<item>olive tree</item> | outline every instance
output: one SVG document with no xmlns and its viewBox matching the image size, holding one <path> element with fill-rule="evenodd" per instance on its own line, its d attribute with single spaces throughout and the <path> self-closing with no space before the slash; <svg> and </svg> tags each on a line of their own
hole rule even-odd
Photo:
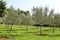
<svg viewBox="0 0 60 40">
<path fill-rule="evenodd" d="M 20 15 L 18 15 L 18 12 L 17 14 L 12 6 L 11 5 L 10 10 L 4 21 L 5 24 L 7 25 L 11 25 L 10 29 L 10 33 L 11 32 L 13 25 L 19 25 L 20 24 L 22 20 L 20 19 Z"/>
<path fill-rule="evenodd" d="M 31 19 L 32 19 L 30 14 L 29 11 L 25 11 L 27 12 L 24 12 L 22 16 L 24 16 L 22 18 L 23 22 L 22 20 L 22 25 L 26 25 L 26 31 L 28 31 L 28 25 L 31 25 Z"/>
<path fill-rule="evenodd" d="M 60 29 L 60 14 L 58 13 L 56 14 L 54 14 L 54 25 L 58 27 L 59 27 L 59 31 Z"/>
<path fill-rule="evenodd" d="M 43 11 L 42 7 L 38 7 L 34 8 L 34 6 L 32 10 L 33 14 L 33 18 L 35 22 L 35 24 L 42 24 L 43 20 L 42 19 L 42 13 Z M 41 33 L 41 25 L 40 27 L 40 35 Z"/>
<path fill-rule="evenodd" d="M 49 25 L 52 26 L 53 26 L 53 33 L 54 31 L 54 9 L 51 9 L 51 10 L 49 14 L 49 20 L 48 18 L 49 22 Z"/>
</svg>

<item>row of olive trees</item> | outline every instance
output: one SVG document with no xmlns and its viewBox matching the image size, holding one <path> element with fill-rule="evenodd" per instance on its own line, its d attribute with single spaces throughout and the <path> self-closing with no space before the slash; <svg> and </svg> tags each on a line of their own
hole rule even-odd
<svg viewBox="0 0 60 40">
<path fill-rule="evenodd" d="M 54 13 L 54 9 L 52 9 L 49 11 L 48 7 L 43 8 L 41 7 L 33 7 L 32 12 L 33 14 L 32 15 L 33 21 L 34 19 L 35 24 L 39 24 L 42 25 L 40 24 L 46 25 L 50 25 L 48 26 L 53 27 L 53 33 L 54 31 L 54 27 L 56 26 L 57 27 L 58 26 L 59 28 L 60 24 L 60 14 L 56 13 L 55 15 Z M 41 25 L 40 27 L 40 35 L 41 33 Z"/>
<path fill-rule="evenodd" d="M 0 17 L 3 17 L 2 19 L 4 19 L 2 20 L 4 24 L 8 25 L 8 26 L 11 25 L 11 27 L 8 28 L 10 29 L 10 34 L 12 29 L 13 25 L 26 25 L 26 31 L 28 31 L 28 25 L 40 24 L 41 25 L 42 24 L 42 25 L 48 25 L 53 27 L 53 32 L 54 32 L 54 26 L 59 27 L 60 26 L 60 14 L 54 14 L 54 9 L 51 9 L 50 12 L 49 11 L 48 7 L 43 8 L 43 7 L 33 7 L 33 9 L 32 9 L 32 15 L 31 16 L 29 11 L 25 11 L 18 9 L 17 10 L 13 8 L 13 6 L 10 7 L 10 8 L 6 9 L 6 3 L 5 2 L 2 2 L 2 5 L 0 6 L 0 9 L 2 9 L 2 13 L 1 10 L 0 10 Z M 41 32 L 41 26 L 40 26 L 40 35 L 42 32 Z M 6 13 L 8 14 L 5 16 Z M 59 28 L 60 31 L 60 28 Z M 7 12 L 8 12 L 8 13 Z M 4 17 L 3 16 L 4 16 Z"/>
<path fill-rule="evenodd" d="M 5 2 L 1 1 L 1 3 L 2 3 L 0 7 L 1 7 L 2 11 L 2 12 L 1 14 L 1 10 L 0 11 L 0 17 L 4 16 L 7 12 L 7 15 L 3 18 L 5 18 L 5 21 L 2 21 L 6 24 L 16 24 L 20 25 L 20 24 L 25 25 L 29 25 L 33 24 L 31 25 L 36 24 L 47 24 L 51 26 L 53 25 L 56 26 L 60 26 L 60 20 L 59 22 L 60 16 L 60 14 L 54 14 L 54 9 L 51 9 L 49 13 L 49 11 L 48 7 L 42 8 L 44 7 L 33 7 L 32 11 L 32 15 L 31 16 L 29 11 L 25 11 L 18 9 L 17 10 L 12 7 L 14 6 L 12 6 L 9 8 L 6 7 L 6 2 L 4 1 Z M 7 22 L 8 21 L 10 22 Z M 13 21 L 14 21 L 14 22 L 13 23 Z"/>
<path fill-rule="evenodd" d="M 49 11 L 48 7 L 43 8 L 41 7 L 33 7 L 32 11 L 32 15 L 31 16 L 29 11 L 25 11 L 18 9 L 17 10 L 12 7 L 14 6 L 11 6 L 11 7 L 6 10 L 8 10 L 8 14 L 4 17 L 3 23 L 9 25 L 11 25 L 11 29 L 12 29 L 12 26 L 15 25 L 26 25 L 26 30 L 28 30 L 28 25 L 39 24 L 48 25 L 53 27 L 53 30 L 55 25 L 56 26 L 60 26 L 60 20 L 59 22 L 60 18 L 60 14 L 54 14 L 54 9 L 51 9 L 49 13 Z M 40 34 L 41 32 L 41 26 L 40 28 Z M 54 32 L 54 30 L 52 31 Z M 11 31 L 12 30 L 10 30 L 10 31 Z"/>
<path fill-rule="evenodd" d="M 48 24 L 48 25 L 52 25 L 53 23 L 54 10 L 53 9 L 49 12 L 49 9 L 46 7 L 44 9 L 42 7 L 37 7 L 32 9 L 33 15 L 32 16 L 36 24 Z M 49 13 L 48 13 L 49 12 Z"/>
<path fill-rule="evenodd" d="M 43 24 L 53 26 L 60 26 L 60 20 L 59 22 L 60 18 L 60 14 L 58 13 L 55 14 L 54 11 L 54 9 L 52 9 L 49 11 L 48 7 L 43 8 L 41 7 L 33 7 L 32 12 L 33 14 L 32 15 L 33 21 L 34 19 L 35 24 Z"/>
<path fill-rule="evenodd" d="M 8 10 L 8 14 L 4 17 L 3 23 L 7 25 L 11 25 L 10 30 L 11 33 L 12 27 L 14 25 L 26 25 L 26 32 L 28 29 L 28 25 L 31 25 L 32 24 L 31 20 L 32 22 L 32 18 L 29 12 L 30 11 L 24 11 L 19 9 L 15 10 L 12 5 Z"/>
</svg>

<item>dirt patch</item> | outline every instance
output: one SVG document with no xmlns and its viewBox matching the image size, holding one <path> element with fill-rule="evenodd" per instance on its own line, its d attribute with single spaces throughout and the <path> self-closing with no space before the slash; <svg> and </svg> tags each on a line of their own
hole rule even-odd
<svg viewBox="0 0 60 40">
<path fill-rule="evenodd" d="M 48 34 L 37 34 L 35 35 L 42 36 L 48 36 Z"/>
<path fill-rule="evenodd" d="M 3 40 L 10 40 L 10 38 L 9 37 L 0 35 L 0 39 Z"/>
</svg>

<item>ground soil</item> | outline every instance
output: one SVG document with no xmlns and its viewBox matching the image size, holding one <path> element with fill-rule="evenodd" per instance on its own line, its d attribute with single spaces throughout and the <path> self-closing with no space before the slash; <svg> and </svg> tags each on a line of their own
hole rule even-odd
<svg viewBox="0 0 60 40">
<path fill-rule="evenodd" d="M 10 40 L 10 38 L 9 37 L 0 35 L 0 39 L 3 40 Z"/>
</svg>

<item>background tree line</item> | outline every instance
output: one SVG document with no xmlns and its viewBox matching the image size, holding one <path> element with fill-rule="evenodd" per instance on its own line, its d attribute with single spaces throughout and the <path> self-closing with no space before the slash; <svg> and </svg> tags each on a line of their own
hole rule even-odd
<svg viewBox="0 0 60 40">
<path fill-rule="evenodd" d="M 37 24 L 41 24 L 51 26 L 60 26 L 60 20 L 59 22 L 60 18 L 60 14 L 58 13 L 55 14 L 54 11 L 54 9 L 52 9 L 49 11 L 48 7 L 43 7 L 45 8 L 39 7 L 33 7 L 32 12 L 33 12 L 32 17 L 36 25 Z"/>
<path fill-rule="evenodd" d="M 59 28 L 60 24 L 60 14 L 58 13 L 55 14 L 54 11 L 54 9 L 49 10 L 48 7 L 43 7 L 45 8 L 41 7 L 33 7 L 32 9 L 32 13 L 31 13 L 28 11 L 20 10 L 18 7 L 17 11 L 13 6 L 10 6 L 8 9 L 6 6 L 6 2 L 3 2 L 3 0 L 0 7 L 2 7 L 0 9 L 3 9 L 1 10 L 3 11 L 0 10 L 0 20 L 1 20 L 0 23 L 2 23 L 10 25 L 10 24 L 13 25 L 28 25 L 41 24 L 39 25 L 43 24 L 42 25 L 54 26 L 58 26 Z M 33 15 L 30 15 L 31 14 Z"/>
<path fill-rule="evenodd" d="M 2 17 L 3 20 L 4 18 L 3 23 L 8 24 L 23 25 L 29 25 L 40 24 L 52 26 L 60 26 L 60 14 L 58 13 L 55 14 L 54 11 L 54 9 L 52 9 L 49 11 L 48 7 L 43 7 L 45 8 L 39 7 L 33 7 L 32 11 L 32 15 L 31 16 L 29 11 L 25 11 L 21 10 L 18 8 L 17 10 L 12 7 L 14 6 L 12 6 L 6 10 L 8 11 L 8 12 L 6 16 Z"/>
</svg>

